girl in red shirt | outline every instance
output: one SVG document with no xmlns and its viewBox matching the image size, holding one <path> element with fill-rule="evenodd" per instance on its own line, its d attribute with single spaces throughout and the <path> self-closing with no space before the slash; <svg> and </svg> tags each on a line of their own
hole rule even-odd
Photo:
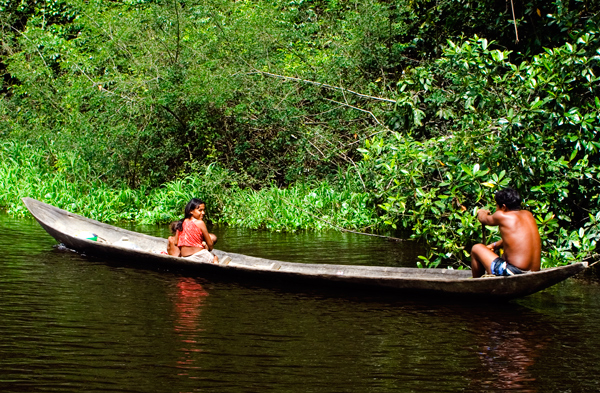
<svg viewBox="0 0 600 393">
<path fill-rule="evenodd" d="M 200 262 L 211 263 L 218 263 L 218 257 L 210 252 L 216 242 L 216 236 L 209 233 L 203 219 L 206 213 L 206 203 L 194 197 L 185 207 L 184 218 L 171 224 L 171 229 L 175 236 L 169 237 L 168 254 L 175 256 L 179 256 Z"/>
</svg>

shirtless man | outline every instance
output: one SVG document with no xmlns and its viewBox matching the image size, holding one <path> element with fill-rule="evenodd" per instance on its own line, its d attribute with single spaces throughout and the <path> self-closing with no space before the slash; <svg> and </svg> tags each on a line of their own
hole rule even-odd
<svg viewBox="0 0 600 393">
<path fill-rule="evenodd" d="M 488 245 L 476 244 L 471 251 L 471 266 L 473 277 L 480 277 L 486 273 L 501 276 L 505 276 L 524 273 L 528 271 L 539 271 L 541 263 L 541 242 L 537 225 L 531 212 L 520 209 L 521 199 L 517 191 L 507 188 L 496 192 L 495 199 L 497 206 L 496 212 L 492 214 L 487 210 L 479 210 L 477 214 L 478 220 L 485 225 L 494 226 L 499 226 L 501 240 Z M 495 251 L 501 248 L 505 249 L 503 257 L 499 257 Z"/>
</svg>

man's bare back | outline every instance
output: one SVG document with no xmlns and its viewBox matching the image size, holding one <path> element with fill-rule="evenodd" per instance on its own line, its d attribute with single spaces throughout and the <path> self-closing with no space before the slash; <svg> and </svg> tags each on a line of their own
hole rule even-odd
<svg viewBox="0 0 600 393">
<path fill-rule="evenodd" d="M 520 196 L 512 189 L 498 191 L 496 198 L 497 202 L 497 209 L 495 213 L 490 215 L 489 210 L 478 210 L 478 218 L 484 225 L 499 226 L 501 240 L 488 245 L 478 244 L 474 246 L 471 252 L 473 277 L 479 277 L 485 273 L 492 274 L 498 274 L 493 269 L 493 265 L 499 262 L 496 250 L 503 248 L 504 252 L 502 260 L 523 271 L 540 271 L 541 259 L 541 241 L 535 219 L 531 213 L 520 209 Z M 503 202 L 505 197 L 503 193 L 509 195 L 507 200 L 508 206 Z"/>
</svg>

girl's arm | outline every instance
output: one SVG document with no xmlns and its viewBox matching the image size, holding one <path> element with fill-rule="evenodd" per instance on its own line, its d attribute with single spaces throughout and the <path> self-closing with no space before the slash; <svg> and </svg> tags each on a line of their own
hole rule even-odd
<svg viewBox="0 0 600 393">
<path fill-rule="evenodd" d="M 198 227 L 202 232 L 204 240 L 204 242 L 206 242 L 208 250 L 211 251 L 213 250 L 213 242 L 211 237 L 204 222 L 200 220 L 195 221 L 195 222 Z"/>
</svg>

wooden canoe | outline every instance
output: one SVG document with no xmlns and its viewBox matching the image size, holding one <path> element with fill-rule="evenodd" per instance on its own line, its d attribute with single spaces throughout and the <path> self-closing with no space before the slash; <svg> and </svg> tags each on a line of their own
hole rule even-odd
<svg viewBox="0 0 600 393">
<path fill-rule="evenodd" d="M 473 299 L 508 299 L 526 296 L 556 284 L 582 271 L 587 267 L 587 263 L 578 263 L 510 277 L 488 277 L 473 279 L 469 270 L 432 269 L 297 263 L 278 261 L 214 250 L 221 260 L 227 255 L 232 259 L 226 264 L 199 263 L 159 253 L 166 250 L 168 240 L 123 229 L 77 215 L 31 198 L 24 198 L 23 202 L 38 222 L 50 235 L 70 249 L 88 255 L 115 260 L 144 267 L 191 270 L 195 274 L 228 278 L 258 278 L 265 282 L 299 281 L 308 285 L 343 286 L 372 291 L 382 290 L 403 293 L 416 293 L 447 296 L 452 295 L 467 296 Z M 134 249 L 120 246 L 118 242 L 126 237 L 140 249 Z M 98 242 L 79 237 L 84 232 L 90 232 L 98 235 Z"/>
</svg>

